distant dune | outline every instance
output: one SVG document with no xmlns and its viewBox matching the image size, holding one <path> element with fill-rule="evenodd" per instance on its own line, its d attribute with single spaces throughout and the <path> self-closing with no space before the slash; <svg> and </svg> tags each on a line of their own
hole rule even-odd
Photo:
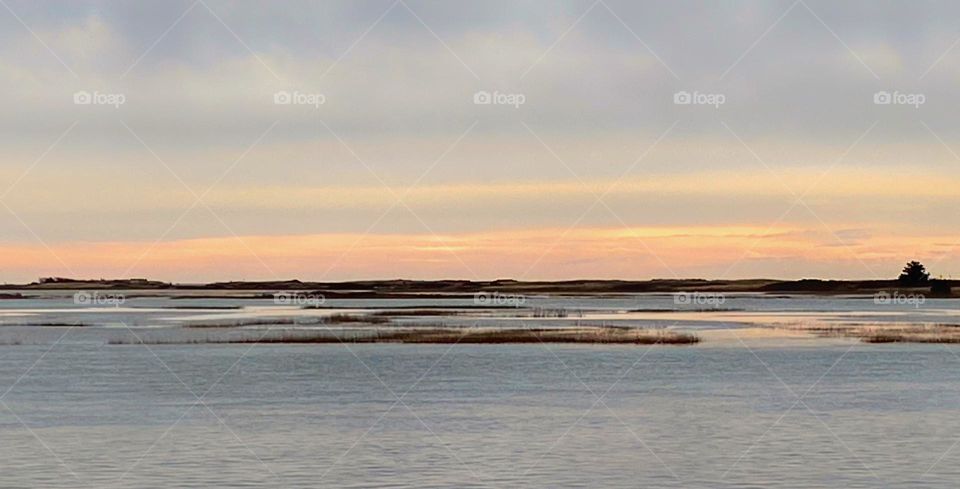
<svg viewBox="0 0 960 489">
<path fill-rule="evenodd" d="M 9 284 L 1 287 L 8 290 L 73 290 L 78 289 L 220 291 L 309 291 L 321 293 L 331 298 L 432 298 L 465 296 L 486 292 L 490 293 L 570 295 L 699 292 L 743 292 L 835 295 L 903 291 L 916 292 L 930 290 L 930 285 L 906 287 L 896 280 L 824 280 L 816 279 L 790 280 L 758 279 L 727 280 L 685 279 L 659 279 L 640 281 L 611 280 L 525 281 L 505 279 L 489 281 L 451 280 L 378 280 L 335 282 L 306 282 L 298 280 L 276 281 L 251 281 L 217 282 L 202 284 L 180 284 L 140 279 L 85 280 L 65 278 L 46 278 L 29 284 Z M 960 281 L 955 280 L 941 281 L 957 291 Z"/>
</svg>

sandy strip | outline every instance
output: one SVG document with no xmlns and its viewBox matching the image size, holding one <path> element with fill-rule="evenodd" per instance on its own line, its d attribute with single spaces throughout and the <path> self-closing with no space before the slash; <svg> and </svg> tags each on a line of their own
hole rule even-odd
<svg viewBox="0 0 960 489">
<path fill-rule="evenodd" d="M 856 338 L 834 337 L 825 337 L 804 330 L 770 327 L 747 327 L 745 328 L 731 328 L 698 330 L 694 333 L 702 339 L 698 346 L 707 347 L 715 346 L 758 347 L 809 346 L 814 347 L 835 344 L 847 344 L 860 341 Z"/>
</svg>

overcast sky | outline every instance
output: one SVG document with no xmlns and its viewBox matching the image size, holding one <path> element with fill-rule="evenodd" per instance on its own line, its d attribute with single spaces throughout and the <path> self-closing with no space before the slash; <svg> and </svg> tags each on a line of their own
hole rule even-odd
<svg viewBox="0 0 960 489">
<path fill-rule="evenodd" d="M 922 259 L 936 276 L 960 273 L 958 250 L 960 59 L 960 5 L 949 2 L 830 2 L 440 1 L 220 2 L 216 1 L 46 2 L 4 0 L 0 17 L 0 282 L 25 281 L 48 275 L 95 277 L 143 276 L 168 280 L 418 278 L 594 278 L 892 277 L 907 259 Z"/>
</svg>

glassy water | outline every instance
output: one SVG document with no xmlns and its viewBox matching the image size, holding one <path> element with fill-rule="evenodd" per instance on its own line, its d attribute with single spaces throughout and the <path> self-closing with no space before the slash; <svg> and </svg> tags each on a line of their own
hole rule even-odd
<svg viewBox="0 0 960 489">
<path fill-rule="evenodd" d="M 955 487 L 960 478 L 960 450 L 950 448 L 960 439 L 960 361 L 955 350 L 938 346 L 857 344 L 811 348 L 729 348 L 459 345 L 187 346 L 94 346 L 62 343 L 50 350 L 36 346 L 0 347 L 0 383 L 9 387 L 0 409 L 0 487 L 878 487 Z"/>
<path fill-rule="evenodd" d="M 154 304 L 127 303 L 122 311 L 82 310 L 59 300 L 2 302 L 4 321 L 20 321 L 25 317 L 71 318 L 78 315 L 98 325 L 78 328 L 9 326 L 30 342 L 0 347 L 0 487 L 767 487 L 956 487 L 960 478 L 960 347 L 939 345 L 879 345 L 827 341 L 811 346 L 740 343 L 686 347 L 565 345 L 109 345 L 100 333 L 117 329 L 101 319 L 120 314 L 143 331 L 170 323 L 163 318 L 238 312 L 162 309 L 170 300 L 151 298 Z M 838 299 L 821 299 L 819 303 L 735 307 L 775 317 L 792 311 L 885 316 L 890 311 Z M 633 309 L 638 299 L 615 303 L 586 299 L 574 304 L 597 314 Z M 920 314 L 950 318 L 956 311 L 955 302 L 946 302 L 920 311 L 893 311 L 902 317 Z M 244 305 L 243 315 L 279 314 Z M 374 307 L 377 303 L 336 305 L 343 308 Z"/>
</svg>

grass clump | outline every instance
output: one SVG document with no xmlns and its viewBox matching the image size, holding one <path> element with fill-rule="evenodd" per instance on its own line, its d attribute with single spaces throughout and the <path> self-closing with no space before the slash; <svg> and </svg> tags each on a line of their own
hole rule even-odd
<svg viewBox="0 0 960 489">
<path fill-rule="evenodd" d="M 856 338 L 865 343 L 960 343 L 960 325 L 946 324 L 895 324 L 871 324 L 867 325 L 849 324 L 823 325 L 803 325 L 792 328 L 810 332 L 820 336 Z"/>
<path fill-rule="evenodd" d="M 367 324 L 380 324 L 389 323 L 390 319 L 379 314 L 365 314 L 359 315 L 338 313 L 322 318 L 322 322 L 328 324 L 366 323 Z"/>
<path fill-rule="evenodd" d="M 162 339 L 146 341 L 151 344 L 244 343 L 285 344 L 368 343 L 437 344 L 523 344 L 550 343 L 668 345 L 687 345 L 699 343 L 700 338 L 692 334 L 673 331 L 615 327 L 545 328 L 468 328 L 446 327 L 413 327 L 409 328 L 389 328 L 361 329 L 349 331 L 287 329 L 280 331 L 233 336 L 179 339 Z M 113 339 L 109 344 L 131 344 L 140 342 L 127 339 Z"/>
</svg>

